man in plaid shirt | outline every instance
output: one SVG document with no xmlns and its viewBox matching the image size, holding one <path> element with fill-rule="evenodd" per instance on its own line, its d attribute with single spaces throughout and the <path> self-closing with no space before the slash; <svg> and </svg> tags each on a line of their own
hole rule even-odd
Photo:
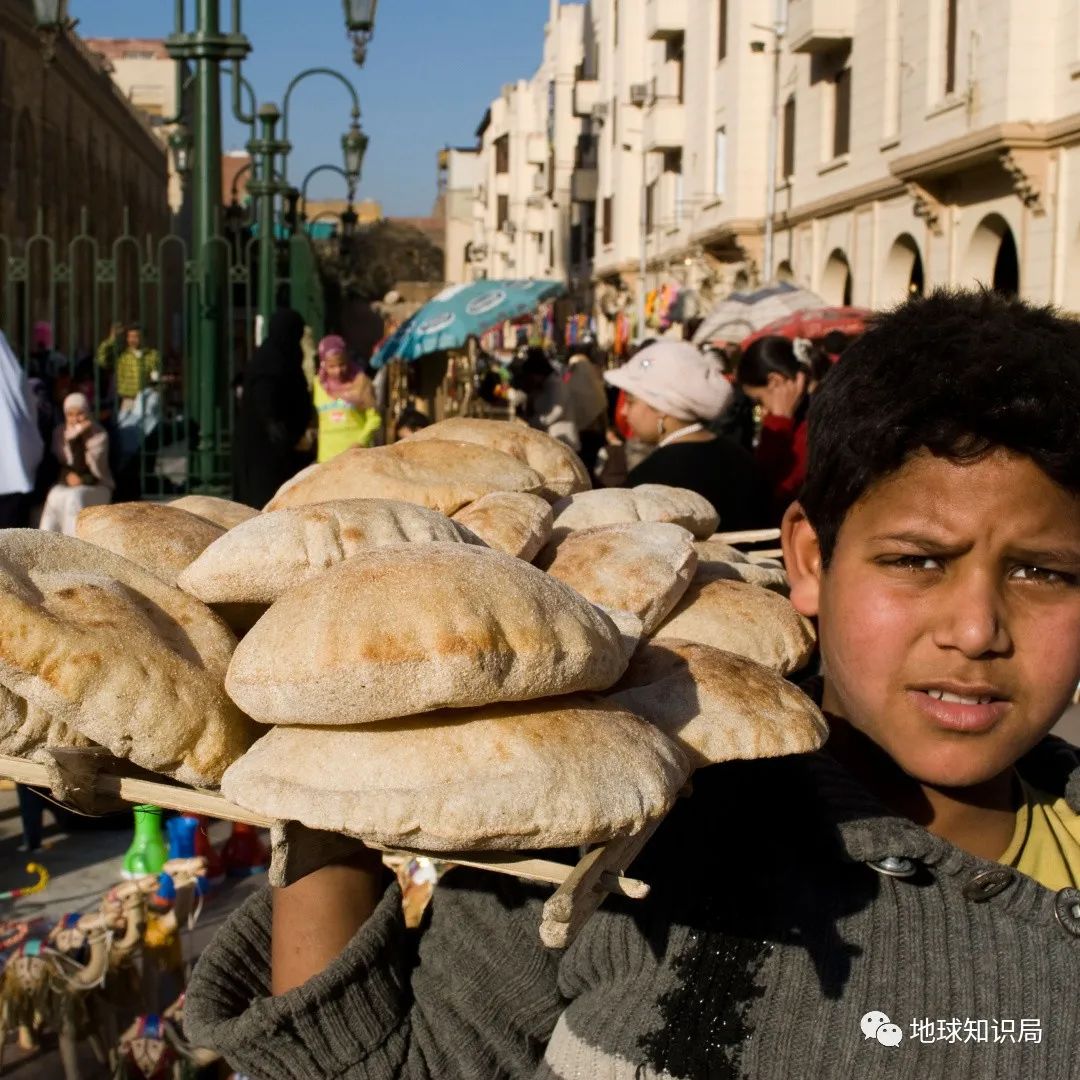
<svg viewBox="0 0 1080 1080">
<path fill-rule="evenodd" d="M 116 393 L 121 413 L 131 409 L 140 391 L 157 382 L 160 375 L 161 363 L 158 350 L 143 348 L 141 328 L 134 324 L 125 329 L 119 324 L 114 324 L 108 337 L 99 347 L 97 353 L 97 363 L 102 370 L 114 373 Z"/>
</svg>

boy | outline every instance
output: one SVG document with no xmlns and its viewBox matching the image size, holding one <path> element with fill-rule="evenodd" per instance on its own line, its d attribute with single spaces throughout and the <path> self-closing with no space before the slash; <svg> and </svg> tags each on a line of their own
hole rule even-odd
<svg viewBox="0 0 1080 1080">
<path fill-rule="evenodd" d="M 819 620 L 824 679 L 821 698 L 834 730 L 824 752 L 773 761 L 732 763 L 701 771 L 632 869 L 654 887 L 648 901 L 608 901 L 565 954 L 544 950 L 536 936 L 544 890 L 457 869 L 441 883 L 419 942 L 403 928 L 397 887 L 383 891 L 376 857 L 362 851 L 269 896 L 261 894 L 235 915 L 197 965 L 187 1002 L 188 1033 L 254 1076 L 272 1077 L 950 1078 L 1075 1076 L 1080 1040 L 1080 849 L 1078 756 L 1047 735 L 1080 679 L 1080 326 L 1051 312 L 982 292 L 917 299 L 885 316 L 848 352 L 814 399 L 807 484 L 784 521 L 784 547 L 796 607 Z"/>
</svg>

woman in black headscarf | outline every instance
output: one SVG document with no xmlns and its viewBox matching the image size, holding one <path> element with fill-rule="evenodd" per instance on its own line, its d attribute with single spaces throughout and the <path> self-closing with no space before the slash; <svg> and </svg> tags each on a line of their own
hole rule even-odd
<svg viewBox="0 0 1080 1080">
<path fill-rule="evenodd" d="M 299 471 L 311 459 L 297 448 L 311 421 L 310 394 L 302 367 L 303 357 L 301 342 L 304 330 L 304 318 L 293 309 L 279 309 L 271 316 L 267 338 L 254 353 L 245 371 L 238 414 L 234 456 L 235 495 L 237 500 L 255 508 L 262 508 L 273 496 L 279 487 Z"/>
</svg>

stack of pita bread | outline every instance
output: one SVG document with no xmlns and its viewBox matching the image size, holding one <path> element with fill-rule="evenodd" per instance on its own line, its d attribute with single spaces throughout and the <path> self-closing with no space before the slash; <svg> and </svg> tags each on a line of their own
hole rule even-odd
<svg viewBox="0 0 1080 1080">
<path fill-rule="evenodd" d="M 226 767 L 252 744 L 258 729 L 225 694 L 224 677 L 237 641 L 233 634 L 204 604 L 127 559 L 81 540 L 33 530 L 2 530 L 0 538 L 0 752 L 35 757 L 44 747 L 102 745 L 118 757 L 192 785 L 217 785 Z"/>
<path fill-rule="evenodd" d="M 756 564 L 715 538 L 714 508 L 694 492 L 656 485 L 592 492 L 578 457 L 554 439 L 519 424 L 464 419 L 444 422 L 389 448 L 351 450 L 290 480 L 261 513 L 221 499 L 193 495 L 168 505 L 122 504 L 82 512 L 77 530 L 90 543 L 38 533 L 0 532 L 0 753 L 33 754 L 48 745 L 102 744 L 121 757 L 191 784 L 220 785 L 224 796 L 253 812 L 390 846 L 443 852 L 588 844 L 639 831 L 665 814 L 693 769 L 715 761 L 809 751 L 824 739 L 819 711 L 782 676 L 803 666 L 813 648 L 813 627 L 789 605 L 782 566 Z M 239 643 L 215 610 L 246 631 Z"/>
</svg>

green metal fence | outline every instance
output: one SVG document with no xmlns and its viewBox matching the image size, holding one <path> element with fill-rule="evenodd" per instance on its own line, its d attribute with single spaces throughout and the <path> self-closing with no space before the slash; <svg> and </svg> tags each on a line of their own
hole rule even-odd
<svg viewBox="0 0 1080 1080">
<path fill-rule="evenodd" d="M 228 495 L 232 487 L 232 438 L 235 425 L 236 379 L 255 346 L 257 295 L 257 240 L 248 228 L 214 238 L 196 260 L 184 239 L 174 234 L 158 237 L 134 235 L 125 209 L 121 234 L 109 240 L 100 237 L 83 209 L 79 233 L 64 245 L 45 233 L 43 213 L 38 214 L 36 232 L 22 240 L 0 235 L 0 327 L 34 383 L 45 427 L 62 419 L 62 398 L 73 389 L 85 392 L 110 435 L 110 455 L 117 476 L 117 499 L 170 497 L 193 489 Z M 317 337 L 324 331 L 325 301 L 317 260 L 307 236 L 298 235 L 281 244 L 277 290 L 279 298 L 299 309 Z M 200 357 L 193 355 L 195 321 L 213 308 L 220 331 L 213 377 L 201 383 L 212 388 L 215 428 L 209 441 L 196 425 Z M 159 378 L 139 376 L 136 395 L 121 394 L 117 376 L 119 343 L 109 346 L 114 327 L 141 326 L 143 349 L 158 354 Z M 51 327 L 52 348 L 41 350 L 41 323 Z"/>
</svg>

